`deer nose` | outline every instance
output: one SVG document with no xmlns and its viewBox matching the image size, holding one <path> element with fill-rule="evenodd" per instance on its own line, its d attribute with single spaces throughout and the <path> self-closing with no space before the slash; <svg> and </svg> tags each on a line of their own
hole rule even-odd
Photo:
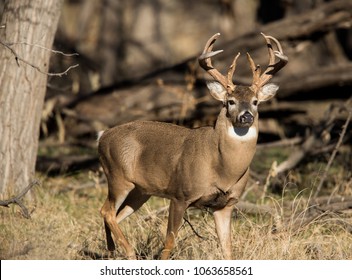
<svg viewBox="0 0 352 280">
<path fill-rule="evenodd" d="M 239 116 L 239 119 L 240 123 L 245 124 L 252 123 L 254 119 L 253 116 L 250 112 L 247 111 L 245 112 Z"/>
</svg>

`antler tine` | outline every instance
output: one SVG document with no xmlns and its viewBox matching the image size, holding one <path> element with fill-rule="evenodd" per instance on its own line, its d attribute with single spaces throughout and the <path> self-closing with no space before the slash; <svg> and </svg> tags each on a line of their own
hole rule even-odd
<svg viewBox="0 0 352 280">
<path fill-rule="evenodd" d="M 213 46 L 216 40 L 220 35 L 220 33 L 217 33 L 215 34 L 211 37 L 210 38 L 206 43 L 203 51 L 201 56 L 199 57 L 201 60 L 202 55 L 203 55 L 211 53 Z M 208 58 L 208 56 L 204 57 L 202 58 Z M 222 50 L 221 50 L 217 52 L 222 52 Z"/>
<path fill-rule="evenodd" d="M 288 58 L 283 52 L 283 50 L 279 41 L 275 38 L 271 36 L 268 36 L 263 33 L 260 34 L 264 37 L 264 38 L 267 44 L 269 56 L 269 63 L 267 68 L 260 77 L 255 76 L 257 77 L 253 81 L 252 87 L 255 86 L 253 87 L 259 88 L 268 82 L 273 76 L 276 73 L 284 67 L 288 62 Z M 271 42 L 271 40 L 275 43 L 278 50 L 274 52 Z M 276 63 L 275 64 L 276 57 L 280 60 Z M 253 69 L 251 65 L 252 71 L 253 73 Z"/>
<path fill-rule="evenodd" d="M 240 55 L 240 52 L 238 52 L 238 53 L 235 57 L 228 71 L 227 78 L 227 88 L 228 88 L 232 91 L 234 90 L 235 86 L 233 83 L 232 79 L 235 71 L 236 67 L 237 60 Z"/>
<path fill-rule="evenodd" d="M 279 51 L 274 51 L 274 56 L 278 57 L 281 60 L 276 64 L 282 63 L 282 65 L 280 65 L 280 69 L 277 65 L 276 69 L 277 69 L 275 73 L 272 74 L 274 74 L 283 68 L 288 62 L 288 58 L 283 52 L 283 51 L 282 47 L 280 43 L 275 37 L 267 35 L 265 35 L 262 33 L 260 33 L 268 39 L 274 41 L 278 50 Z M 275 59 L 274 60 L 275 62 Z"/>
<path fill-rule="evenodd" d="M 227 87 L 227 78 L 223 75 L 216 69 L 212 66 L 211 57 L 212 57 L 222 52 L 224 50 L 212 51 L 212 49 L 214 44 L 216 40 L 220 35 L 220 33 L 216 33 L 208 40 L 204 48 L 203 53 L 199 56 L 198 60 L 201 67 L 205 70 L 217 81 L 226 89 Z"/>
<path fill-rule="evenodd" d="M 248 52 L 247 53 L 247 59 L 250 65 L 251 71 L 252 69 L 253 80 L 252 85 L 258 84 L 261 73 L 261 69 L 259 64 L 257 65 L 256 66 L 252 58 Z"/>
</svg>

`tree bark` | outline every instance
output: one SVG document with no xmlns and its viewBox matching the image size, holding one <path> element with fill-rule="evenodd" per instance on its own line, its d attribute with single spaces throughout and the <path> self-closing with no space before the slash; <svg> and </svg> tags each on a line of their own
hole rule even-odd
<svg viewBox="0 0 352 280">
<path fill-rule="evenodd" d="M 48 72 L 50 52 L 57 27 L 63 1 L 59 0 L 6 0 L 0 26 L 0 109 L 0 159 L 0 197 L 4 197 L 20 191 L 26 187 L 35 177 L 35 165 L 37 153 L 41 114 L 46 90 L 47 77 L 44 73 Z"/>
</svg>

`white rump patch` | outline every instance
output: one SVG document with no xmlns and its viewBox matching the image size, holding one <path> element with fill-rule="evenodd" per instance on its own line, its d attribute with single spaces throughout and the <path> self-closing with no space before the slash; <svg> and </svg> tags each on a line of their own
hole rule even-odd
<svg viewBox="0 0 352 280">
<path fill-rule="evenodd" d="M 98 143 L 101 137 L 105 131 L 99 131 L 97 134 L 97 139 L 96 139 L 97 141 Z"/>
<path fill-rule="evenodd" d="M 230 137 L 240 141 L 243 142 L 249 141 L 252 140 L 258 136 L 257 129 L 254 127 L 253 126 L 248 128 L 244 127 L 238 127 L 234 128 L 233 126 L 230 126 L 228 130 L 228 133 Z"/>
</svg>

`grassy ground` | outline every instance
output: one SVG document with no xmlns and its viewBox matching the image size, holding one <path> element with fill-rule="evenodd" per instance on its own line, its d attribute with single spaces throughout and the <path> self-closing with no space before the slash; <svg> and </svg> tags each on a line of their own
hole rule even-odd
<svg viewBox="0 0 352 280">
<path fill-rule="evenodd" d="M 106 186 L 96 184 L 96 175 L 92 173 L 83 173 L 66 177 L 42 178 L 42 185 L 35 189 L 35 203 L 28 204 L 32 212 L 30 219 L 26 219 L 21 215 L 19 207 L 13 205 L 9 208 L 0 207 L 0 259 L 97 259 L 106 258 L 105 241 L 105 236 L 99 210 L 104 201 L 107 191 Z M 285 197 L 280 198 L 272 196 L 264 201 L 265 205 L 277 206 L 278 213 L 286 215 L 285 222 L 285 230 L 274 233 L 273 226 L 275 222 L 271 217 L 239 213 L 233 224 L 233 242 L 234 258 L 239 259 L 352 259 L 352 235 L 345 222 L 351 224 L 351 212 L 335 213 L 322 218 L 313 220 L 305 226 L 297 230 L 290 227 L 298 213 L 304 213 L 306 200 L 304 193 L 296 196 L 295 211 L 288 211 L 284 205 Z M 122 223 L 122 227 L 140 258 L 145 259 L 151 259 L 158 258 L 162 246 L 166 229 L 167 211 L 156 216 L 155 211 L 168 205 L 168 201 L 162 199 L 152 198 L 142 209 Z M 197 210 L 189 210 L 179 235 L 178 244 L 173 253 L 173 259 L 221 259 L 221 253 L 217 240 L 211 213 Z M 121 251 L 117 251 L 114 258 L 123 258 Z M 79 189 L 84 184 L 94 186 Z"/>
<path fill-rule="evenodd" d="M 286 177 L 279 180 L 272 177 L 264 199 L 262 199 L 265 179 L 274 159 L 279 161 L 286 158 L 288 150 L 259 149 L 253 162 L 254 172 L 245 199 L 259 206 L 269 206 L 275 210 L 277 215 L 254 214 L 237 212 L 233 225 L 233 257 L 239 259 L 352 259 L 352 210 L 333 212 L 319 216 L 302 226 L 297 226 L 297 220 L 309 213 L 308 200 L 322 173 L 328 158 L 315 159 L 307 162 L 297 170 L 292 170 Z M 24 218 L 19 207 L 12 204 L 10 208 L 0 207 L 0 259 L 107 259 L 103 222 L 99 212 L 107 194 L 107 186 L 103 183 L 99 184 L 102 174 L 91 172 L 80 172 L 75 174 L 52 177 L 39 174 L 42 184 L 34 189 L 34 201 L 25 203 L 31 212 L 31 219 Z M 167 223 L 167 211 L 156 212 L 167 207 L 169 201 L 159 198 L 151 198 L 138 212 L 121 223 L 122 228 L 140 259 L 157 259 L 162 249 Z M 211 212 L 188 209 L 172 258 L 177 259 L 221 259 L 221 253 Z M 329 173 L 324 195 L 352 196 L 351 173 L 349 166 L 351 151 L 340 155 L 334 162 Z M 113 258 L 124 259 L 123 255 L 119 247 Z M 264 177 L 259 184 L 253 183 L 258 175 Z M 282 217 L 281 224 L 277 222 L 276 215 Z"/>
</svg>

